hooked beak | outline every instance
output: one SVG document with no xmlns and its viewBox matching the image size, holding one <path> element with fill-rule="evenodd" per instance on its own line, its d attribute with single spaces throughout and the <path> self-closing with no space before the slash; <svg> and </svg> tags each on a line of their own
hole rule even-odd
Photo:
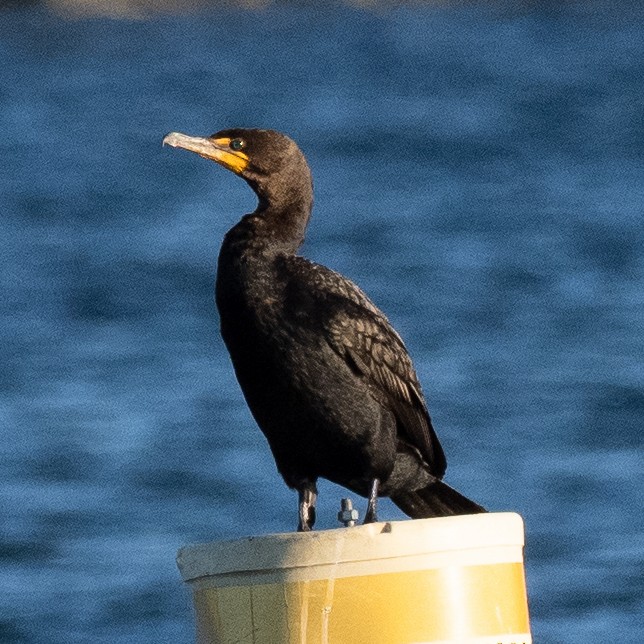
<svg viewBox="0 0 644 644">
<path fill-rule="evenodd" d="M 220 138 L 216 139 L 190 136 L 176 132 L 172 132 L 164 137 L 162 144 L 185 149 L 196 153 L 203 157 L 214 161 L 231 171 L 237 174 L 242 174 L 249 164 L 249 158 L 244 152 L 232 150 L 229 146 L 231 138 Z"/>
</svg>

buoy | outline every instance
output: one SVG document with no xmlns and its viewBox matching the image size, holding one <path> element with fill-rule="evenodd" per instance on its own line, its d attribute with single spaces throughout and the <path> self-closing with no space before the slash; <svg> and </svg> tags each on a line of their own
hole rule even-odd
<svg viewBox="0 0 644 644">
<path fill-rule="evenodd" d="M 490 513 L 473 515 L 377 523 L 324 531 L 278 534 L 183 547 L 178 553 L 178 565 L 183 578 L 193 589 L 198 644 L 531 644 L 523 558 L 524 533 L 522 518 L 514 513 Z"/>
</svg>

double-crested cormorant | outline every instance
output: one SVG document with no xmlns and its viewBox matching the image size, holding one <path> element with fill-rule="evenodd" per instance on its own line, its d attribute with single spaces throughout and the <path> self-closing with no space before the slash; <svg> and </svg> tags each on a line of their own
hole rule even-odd
<svg viewBox="0 0 644 644">
<path fill-rule="evenodd" d="M 316 482 L 321 476 L 369 499 L 365 522 L 375 521 L 377 496 L 389 496 L 409 517 L 418 518 L 485 512 L 483 508 L 440 481 L 446 469 L 445 455 L 433 428 L 412 362 L 402 341 L 383 314 L 358 287 L 342 275 L 297 255 L 312 210 L 313 194 L 310 170 L 302 152 L 289 137 L 272 130 L 226 129 L 204 139 L 171 132 L 164 139 L 164 144 L 187 149 L 214 161 L 244 178 L 259 198 L 257 209 L 246 216 L 226 234 L 219 256 L 215 296 L 221 319 L 221 332 L 249 408 L 267 438 L 279 470 L 288 486 L 299 492 L 299 530 L 310 530 L 315 522 Z"/>
</svg>

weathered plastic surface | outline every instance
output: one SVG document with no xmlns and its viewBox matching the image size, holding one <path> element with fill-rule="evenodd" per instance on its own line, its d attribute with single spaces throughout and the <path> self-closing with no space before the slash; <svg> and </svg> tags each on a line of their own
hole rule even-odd
<svg viewBox="0 0 644 644">
<path fill-rule="evenodd" d="M 281 534 L 185 547 L 178 554 L 178 564 L 183 577 L 193 588 L 198 644 L 502 644 L 531 644 L 523 561 L 523 521 L 514 513 L 493 513 L 457 517 L 381 523 L 336 530 Z"/>
</svg>

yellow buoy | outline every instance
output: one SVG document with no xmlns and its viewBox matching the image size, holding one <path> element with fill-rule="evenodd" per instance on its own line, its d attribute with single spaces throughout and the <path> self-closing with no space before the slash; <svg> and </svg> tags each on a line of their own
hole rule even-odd
<svg viewBox="0 0 644 644">
<path fill-rule="evenodd" d="M 178 564 L 184 580 L 192 586 L 197 622 L 197 643 L 204 644 L 530 644 L 531 640 L 523 564 L 523 521 L 515 513 L 491 513 L 410 521 L 384 522 L 334 530 L 280 534 L 185 547 L 179 551 Z"/>
</svg>

